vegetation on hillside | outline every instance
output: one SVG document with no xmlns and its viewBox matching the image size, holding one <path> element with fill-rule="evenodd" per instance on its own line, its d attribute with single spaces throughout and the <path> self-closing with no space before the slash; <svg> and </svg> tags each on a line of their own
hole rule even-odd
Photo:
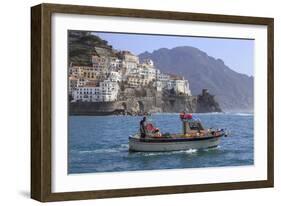
<svg viewBox="0 0 281 206">
<path fill-rule="evenodd" d="M 76 31 L 70 30 L 68 33 L 68 38 L 69 54 L 68 52 L 69 58 L 69 64 L 71 63 L 74 65 L 86 66 L 90 66 L 91 64 L 91 57 L 94 52 L 94 48 L 95 46 L 99 47 L 103 47 L 111 49 L 113 48 L 108 44 L 108 42 L 95 35 L 91 32 L 85 31 Z"/>
</svg>

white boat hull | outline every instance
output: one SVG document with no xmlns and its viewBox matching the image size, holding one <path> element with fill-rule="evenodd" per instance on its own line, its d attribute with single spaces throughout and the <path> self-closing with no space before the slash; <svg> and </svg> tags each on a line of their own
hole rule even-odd
<svg viewBox="0 0 281 206">
<path fill-rule="evenodd" d="M 129 150 L 132 151 L 152 152 L 173 151 L 181 150 L 196 149 L 203 149 L 216 147 L 218 146 L 220 142 L 220 138 L 218 137 L 214 137 L 212 138 L 208 138 L 200 140 L 181 141 L 157 142 L 151 142 L 141 141 L 140 139 L 136 138 L 130 138 L 129 141 Z"/>
</svg>

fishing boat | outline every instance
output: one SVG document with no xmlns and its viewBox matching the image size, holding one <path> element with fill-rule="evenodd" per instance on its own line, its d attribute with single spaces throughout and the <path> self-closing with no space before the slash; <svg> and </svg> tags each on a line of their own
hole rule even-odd
<svg viewBox="0 0 281 206">
<path fill-rule="evenodd" d="M 200 120 L 196 118 L 191 114 L 180 113 L 180 119 L 182 122 L 183 128 L 183 132 L 179 134 L 171 134 L 167 133 L 161 134 L 160 130 L 154 127 L 152 123 L 145 124 L 144 134 L 140 132 L 134 135 L 129 137 L 129 151 L 150 152 L 154 152 L 173 151 L 193 149 L 200 149 L 213 148 L 218 146 L 220 142 L 220 138 L 227 135 L 226 129 L 214 129 L 210 128 L 208 129 L 204 129 Z"/>
</svg>

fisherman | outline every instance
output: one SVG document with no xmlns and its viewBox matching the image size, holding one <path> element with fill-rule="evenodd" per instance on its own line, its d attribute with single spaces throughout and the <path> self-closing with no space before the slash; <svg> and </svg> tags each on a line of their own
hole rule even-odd
<svg viewBox="0 0 281 206">
<path fill-rule="evenodd" d="M 182 111 L 180 114 L 180 119 L 183 120 L 185 116 L 185 111 Z"/>
<path fill-rule="evenodd" d="M 146 117 L 142 117 L 144 118 L 140 121 L 140 130 L 141 138 L 145 138 L 146 134 L 145 125 L 146 121 Z"/>
</svg>

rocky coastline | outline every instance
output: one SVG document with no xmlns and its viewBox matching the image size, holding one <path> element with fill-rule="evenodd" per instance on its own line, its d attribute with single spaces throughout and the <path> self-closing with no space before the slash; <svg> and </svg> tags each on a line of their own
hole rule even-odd
<svg viewBox="0 0 281 206">
<path fill-rule="evenodd" d="M 69 115 L 90 115 L 94 116 L 115 115 L 147 115 L 153 113 L 178 113 L 184 111 L 192 113 L 200 113 L 219 112 L 223 112 L 218 103 L 215 99 L 214 95 L 209 94 L 208 90 L 204 89 L 201 94 L 197 96 L 177 95 L 157 92 L 149 88 L 142 88 L 138 89 L 127 89 L 120 93 L 119 97 L 117 101 L 109 102 L 69 102 Z"/>
</svg>

